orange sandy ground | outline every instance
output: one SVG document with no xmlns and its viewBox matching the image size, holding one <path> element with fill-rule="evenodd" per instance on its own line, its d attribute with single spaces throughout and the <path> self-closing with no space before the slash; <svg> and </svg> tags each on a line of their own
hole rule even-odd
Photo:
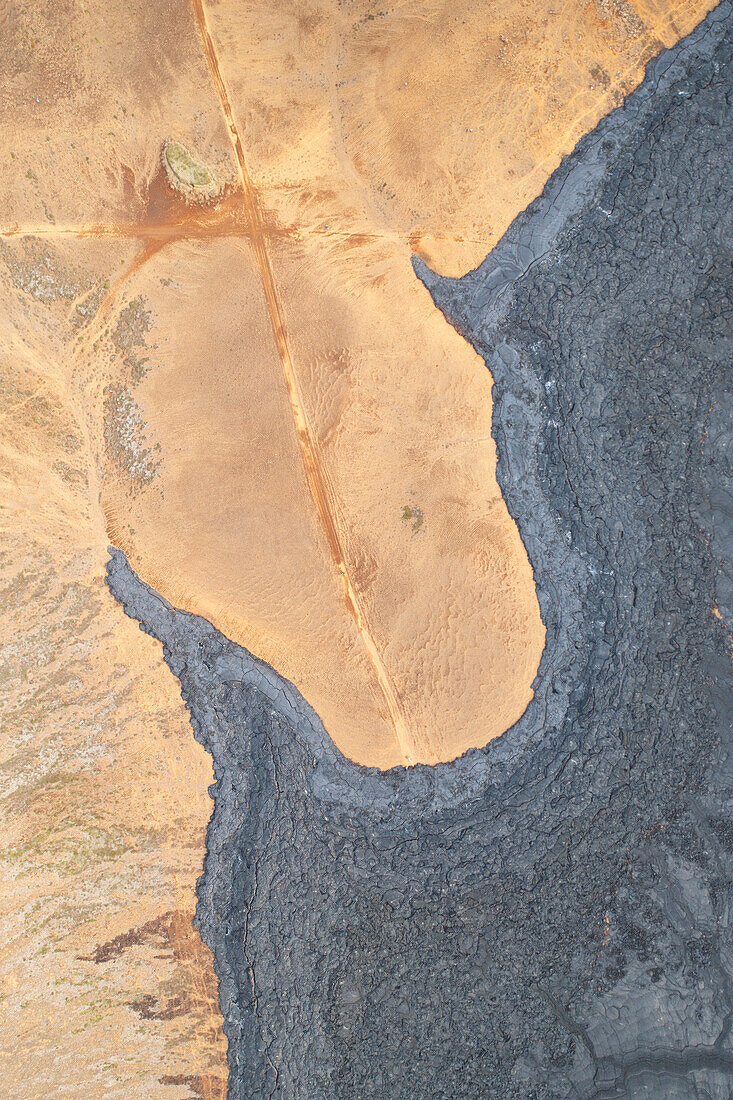
<svg viewBox="0 0 733 1100">
<path fill-rule="evenodd" d="M 6 674 L 4 860 L 7 942 L 0 964 L 12 1096 L 211 1097 L 224 1095 L 223 1047 L 210 960 L 189 923 L 208 814 L 209 763 L 188 733 L 182 702 L 156 648 L 112 603 L 101 584 L 107 540 L 125 549 L 143 577 L 175 603 L 204 615 L 296 683 L 347 756 L 376 766 L 449 759 L 504 732 L 525 710 L 544 641 L 529 562 L 496 483 L 489 376 L 480 360 L 435 310 L 408 264 L 414 250 L 445 274 L 459 274 L 478 263 L 578 139 L 640 80 L 647 59 L 691 29 L 711 5 L 602 0 L 555 9 L 550 4 L 451 2 L 271 4 L 188 0 L 11 3 L 0 9 L 0 172 L 0 320 L 4 407 L 2 438 Z M 168 137 L 185 142 L 229 188 L 217 207 L 189 209 L 166 189 L 159 152 Z"/>
</svg>

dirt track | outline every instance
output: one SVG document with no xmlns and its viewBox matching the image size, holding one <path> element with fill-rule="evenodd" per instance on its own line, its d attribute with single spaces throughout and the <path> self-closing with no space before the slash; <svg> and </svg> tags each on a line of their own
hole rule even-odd
<svg viewBox="0 0 733 1100">
<path fill-rule="evenodd" d="M 359 594 L 351 578 L 342 545 L 337 506 L 319 457 L 318 444 L 300 395 L 297 377 L 289 345 L 283 309 L 273 272 L 260 210 L 259 198 L 248 171 L 241 136 L 238 129 L 207 22 L 203 0 L 193 0 L 198 25 L 200 29 L 207 60 L 228 126 L 237 161 L 250 230 L 266 300 L 271 325 L 287 388 L 309 487 L 343 591 L 344 599 L 361 637 L 386 703 L 400 749 L 406 763 L 414 759 L 414 750 L 400 701 L 391 682 L 365 617 Z"/>
</svg>

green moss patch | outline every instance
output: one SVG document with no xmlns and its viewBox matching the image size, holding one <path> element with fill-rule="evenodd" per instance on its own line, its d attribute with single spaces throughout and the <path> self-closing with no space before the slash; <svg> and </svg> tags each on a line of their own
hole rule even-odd
<svg viewBox="0 0 733 1100">
<path fill-rule="evenodd" d="M 164 151 L 164 157 L 166 165 L 177 181 L 185 187 L 201 190 L 209 190 L 215 186 L 215 181 L 212 173 L 208 167 L 197 159 L 179 142 L 171 141 L 166 144 Z"/>
</svg>

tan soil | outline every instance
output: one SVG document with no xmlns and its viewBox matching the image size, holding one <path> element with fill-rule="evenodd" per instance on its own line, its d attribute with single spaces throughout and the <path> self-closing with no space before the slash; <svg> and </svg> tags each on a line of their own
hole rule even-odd
<svg viewBox="0 0 733 1100">
<path fill-rule="evenodd" d="M 3 1048 L 15 1051 L 7 1087 L 18 1100 L 37 1096 L 224 1097 L 224 1047 L 209 956 L 189 926 L 208 815 L 209 763 L 191 738 L 181 700 L 156 648 L 113 604 L 100 583 L 108 539 L 125 550 L 142 576 L 175 603 L 202 614 L 293 681 L 321 716 L 337 745 L 355 761 L 382 766 L 449 759 L 504 732 L 525 710 L 544 642 L 531 568 L 496 483 L 489 376 L 482 362 L 436 311 L 409 266 L 414 249 L 445 274 L 459 274 L 477 264 L 580 136 L 640 80 L 647 58 L 691 29 L 711 4 L 599 0 L 566 9 L 511 0 L 498 8 L 470 0 L 419 0 L 399 7 L 323 0 L 286 5 L 132 0 L 110 4 L 14 0 L 0 10 L 0 186 L 0 333 L 6 373 L 2 437 L 6 675 L 4 866 L 8 949 L 2 955 Z M 216 203 L 192 206 L 168 186 L 160 154 L 171 135 L 212 172 L 223 193 Z"/>
</svg>

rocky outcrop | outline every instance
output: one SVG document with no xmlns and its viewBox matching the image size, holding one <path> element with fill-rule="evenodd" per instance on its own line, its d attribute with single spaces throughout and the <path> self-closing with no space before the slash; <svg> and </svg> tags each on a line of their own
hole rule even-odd
<svg viewBox="0 0 733 1100">
<path fill-rule="evenodd" d="M 532 561 L 548 638 L 531 705 L 504 737 L 449 764 L 376 772 L 342 758 L 297 690 L 202 619 L 175 609 L 141 582 L 118 550 L 111 554 L 108 584 L 127 612 L 160 641 L 188 706 L 195 735 L 213 756 L 216 782 L 197 922 L 215 957 L 229 1048 L 231 1098 L 473 1098 L 730 1097 L 733 1083 L 730 905 L 733 868 L 730 679 L 731 584 L 723 560 L 730 549 L 731 307 L 731 4 L 725 0 L 693 34 L 650 66 L 644 85 L 578 145 L 480 268 L 460 281 L 439 279 L 415 262 L 439 307 L 484 357 L 495 379 L 495 427 L 502 489 Z"/>
</svg>

